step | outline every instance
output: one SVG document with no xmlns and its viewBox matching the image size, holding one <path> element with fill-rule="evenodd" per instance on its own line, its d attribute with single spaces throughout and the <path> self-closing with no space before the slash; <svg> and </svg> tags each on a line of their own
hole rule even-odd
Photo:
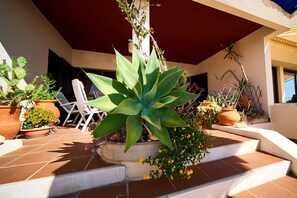
<svg viewBox="0 0 297 198">
<path fill-rule="evenodd" d="M 231 134 L 233 133 L 228 133 L 221 131 L 211 129 L 213 130 L 207 130 L 210 135 L 214 137 L 213 147 L 209 149 L 209 154 L 205 156 L 205 157 L 202 162 L 203 163 L 221 159 L 233 156 L 236 156 L 254 152 L 259 149 L 260 142 L 256 139 L 253 139 L 237 135 Z"/>
<path fill-rule="evenodd" d="M 258 197 L 265 198 L 270 198 L 274 197 L 281 198 L 297 198 L 297 177 L 286 176 L 278 179 L 247 190 L 237 194 L 228 197 L 237 198 L 248 198 L 246 197 L 253 198 L 260 198 Z"/>
<path fill-rule="evenodd" d="M 285 176 L 290 166 L 290 162 L 274 156 L 260 152 L 254 152 L 239 156 L 235 156 L 219 160 L 204 163 L 191 168 L 195 171 L 192 178 L 188 180 L 184 179 L 180 179 L 170 180 L 166 178 L 155 180 L 128 181 L 102 187 L 76 192 L 76 193 L 63 196 L 60 198 L 73 197 L 80 198 L 98 195 L 101 197 L 128 197 L 132 198 L 137 197 L 147 198 L 154 197 L 213 197 L 223 197 L 227 195 L 233 195 L 254 187 L 274 180 Z"/>
<path fill-rule="evenodd" d="M 11 198 L 25 197 L 36 198 L 43 198 L 63 195 L 78 191 L 106 185 L 115 183 L 123 181 L 125 177 L 125 168 L 126 167 L 122 166 L 115 165 L 106 167 L 84 171 L 75 172 L 66 174 L 46 177 L 35 179 L 25 180 L 27 181 L 14 182 L 0 185 L 0 197 Z M 18 174 L 16 171 L 14 174 Z"/>
</svg>

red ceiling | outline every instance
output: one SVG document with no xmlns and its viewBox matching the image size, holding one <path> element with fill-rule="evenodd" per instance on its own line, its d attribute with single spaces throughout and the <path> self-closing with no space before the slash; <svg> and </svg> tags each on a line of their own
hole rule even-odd
<svg viewBox="0 0 297 198">
<path fill-rule="evenodd" d="M 189 0 L 151 0 L 152 5 L 157 2 L 161 4 L 161 7 L 152 6 L 150 15 L 151 25 L 154 30 L 154 36 L 160 46 L 165 52 L 165 58 L 170 61 L 197 64 L 214 54 L 222 49 L 221 44 L 225 45 L 231 42 L 235 42 L 261 27 L 261 25 L 240 18 L 214 9 Z M 32 0 L 44 15 L 53 25 L 70 45 L 70 46 L 75 49 L 109 53 L 113 53 L 113 46 L 122 53 L 128 55 L 128 40 L 131 36 L 131 32 L 130 25 L 124 20 L 125 16 L 118 10 L 116 0 Z"/>
</svg>

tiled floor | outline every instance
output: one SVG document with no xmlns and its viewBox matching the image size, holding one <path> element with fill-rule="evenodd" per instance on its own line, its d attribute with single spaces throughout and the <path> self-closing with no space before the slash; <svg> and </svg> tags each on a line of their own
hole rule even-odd
<svg viewBox="0 0 297 198">
<path fill-rule="evenodd" d="M 108 165 L 100 160 L 96 153 L 94 154 L 89 150 L 85 150 L 86 144 L 92 142 L 92 135 L 88 132 L 83 132 L 70 128 L 59 128 L 57 132 L 46 137 L 42 138 L 23 140 L 24 147 L 0 157 L 0 184 L 20 181 L 32 179 L 54 175 L 103 167 Z M 167 194 L 211 181 L 243 172 L 252 168 L 275 161 L 280 159 L 272 156 L 257 152 L 256 154 L 248 154 L 243 157 L 233 157 L 204 164 L 193 167 L 194 173 L 190 180 L 174 180 L 172 181 L 168 179 L 135 181 L 125 182 L 79 192 L 61 197 L 77 198 L 88 197 L 115 197 L 154 197 Z M 213 144 L 216 147 L 250 140 L 251 139 L 215 130 L 209 130 L 210 134 L 215 137 Z M 248 191 L 244 194 L 249 194 L 253 191 Z"/>
</svg>

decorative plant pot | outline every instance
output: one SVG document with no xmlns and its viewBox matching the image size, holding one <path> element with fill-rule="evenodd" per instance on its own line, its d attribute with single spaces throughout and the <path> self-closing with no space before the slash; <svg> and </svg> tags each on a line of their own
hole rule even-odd
<svg viewBox="0 0 297 198">
<path fill-rule="evenodd" d="M 240 116 L 236 109 L 222 109 L 220 113 L 217 116 L 217 118 L 222 125 L 231 126 L 232 126 L 238 122 L 240 121 Z"/>
<path fill-rule="evenodd" d="M 108 163 L 121 164 L 126 166 L 126 179 L 143 179 L 144 174 L 148 174 L 150 170 L 156 169 L 156 167 L 145 164 L 139 164 L 138 160 L 142 158 L 147 159 L 149 156 L 154 157 L 158 155 L 161 144 L 159 141 L 153 141 L 149 142 L 145 142 L 137 143 L 133 146 L 130 149 L 127 153 L 124 153 L 125 143 L 107 142 L 105 143 L 98 148 L 97 151 L 102 160 Z"/>
<path fill-rule="evenodd" d="M 39 108 L 43 109 L 50 110 L 54 113 L 54 115 L 58 120 L 60 117 L 60 113 L 59 109 L 55 106 L 55 103 L 58 101 L 56 100 L 38 100 L 34 101 L 35 103 L 35 108 Z"/>
<path fill-rule="evenodd" d="M 47 134 L 49 131 L 51 127 L 39 127 L 41 128 L 25 129 L 21 129 L 21 131 L 25 137 L 31 139 L 40 137 L 44 137 L 48 135 Z"/>
<path fill-rule="evenodd" d="M 217 104 L 217 102 L 211 102 L 205 101 L 201 103 L 203 104 L 201 105 L 205 106 L 205 107 L 207 111 L 210 107 L 218 105 Z"/>
<path fill-rule="evenodd" d="M 19 106 L 0 106 L 0 113 L 1 117 L 0 122 L 0 135 L 4 136 L 7 140 L 15 138 L 21 127 L 21 122 L 19 118 L 20 116 L 21 107 Z"/>
</svg>

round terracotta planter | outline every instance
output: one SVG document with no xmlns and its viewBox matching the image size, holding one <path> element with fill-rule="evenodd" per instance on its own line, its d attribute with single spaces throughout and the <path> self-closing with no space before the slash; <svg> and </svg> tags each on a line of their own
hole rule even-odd
<svg viewBox="0 0 297 198">
<path fill-rule="evenodd" d="M 19 118 L 20 116 L 21 107 L 19 106 L 0 106 L 0 117 L 1 115 L 0 124 L 0 135 L 4 136 L 7 140 L 15 138 L 21 127 L 21 122 Z"/>
<path fill-rule="evenodd" d="M 238 122 L 240 121 L 240 116 L 236 109 L 222 109 L 220 113 L 217 116 L 217 118 L 222 125 L 231 126 L 232 126 Z"/>
<path fill-rule="evenodd" d="M 158 155 L 161 144 L 159 141 L 153 141 L 147 142 L 136 143 L 128 152 L 124 153 L 125 143 L 107 142 L 100 146 L 101 147 L 96 150 L 102 160 L 108 163 L 121 164 L 126 166 L 126 179 L 142 179 L 144 175 L 149 173 L 149 170 L 153 170 L 157 168 L 146 164 L 142 164 L 142 165 L 138 163 L 139 159 L 143 158 L 144 159 L 148 158 L 149 156 L 154 157 Z"/>
<path fill-rule="evenodd" d="M 39 108 L 43 109 L 50 110 L 54 113 L 54 115 L 58 120 L 60 117 L 60 113 L 59 109 L 55 106 L 55 103 L 58 101 L 56 100 L 38 100 L 34 101 L 35 103 L 35 108 Z"/>
<path fill-rule="evenodd" d="M 21 129 L 21 131 L 25 137 L 31 139 L 40 137 L 44 137 L 48 135 L 47 134 L 49 131 L 51 127 L 39 127 L 41 128 L 25 129 Z"/>
</svg>

